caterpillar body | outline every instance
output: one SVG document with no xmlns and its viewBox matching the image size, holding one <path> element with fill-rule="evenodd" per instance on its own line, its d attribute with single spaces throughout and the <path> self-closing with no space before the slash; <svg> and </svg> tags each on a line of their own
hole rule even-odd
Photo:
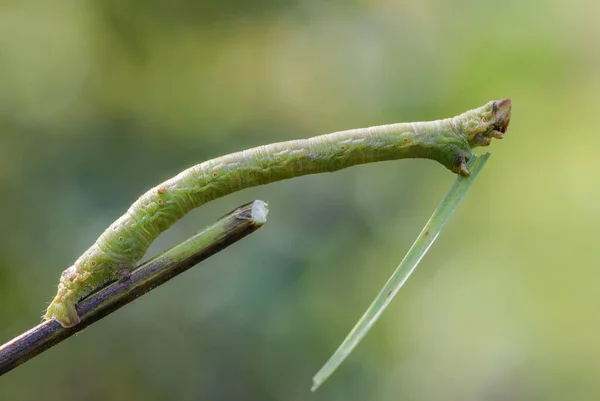
<svg viewBox="0 0 600 401">
<path fill-rule="evenodd" d="M 403 123 L 343 131 L 311 138 L 270 144 L 230 154 L 203 162 L 186 170 L 146 192 L 118 219 L 105 230 L 93 245 L 61 274 L 56 296 L 47 309 L 44 319 L 54 319 L 64 327 L 75 326 L 80 320 L 76 308 L 77 302 L 109 282 L 127 276 L 137 265 L 155 239 L 189 211 L 213 200 L 242 189 L 303 175 L 334 171 L 360 164 L 406 158 L 426 158 L 438 161 L 454 173 L 468 175 L 466 163 L 472 154 L 473 147 L 490 145 L 492 138 L 502 138 L 510 121 L 511 99 L 490 102 L 480 107 L 451 118 L 427 122 Z"/>
</svg>

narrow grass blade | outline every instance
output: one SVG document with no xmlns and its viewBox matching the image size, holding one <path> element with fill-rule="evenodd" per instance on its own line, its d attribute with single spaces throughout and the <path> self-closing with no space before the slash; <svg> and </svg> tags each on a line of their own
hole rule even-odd
<svg viewBox="0 0 600 401">
<path fill-rule="evenodd" d="M 490 152 L 480 156 L 472 157 L 467 166 L 470 172 L 470 177 L 459 176 L 431 217 L 393 274 L 367 310 L 336 351 L 314 377 L 312 391 L 314 391 L 326 381 L 365 336 L 412 273 L 435 240 L 454 211 L 489 158 Z"/>
</svg>

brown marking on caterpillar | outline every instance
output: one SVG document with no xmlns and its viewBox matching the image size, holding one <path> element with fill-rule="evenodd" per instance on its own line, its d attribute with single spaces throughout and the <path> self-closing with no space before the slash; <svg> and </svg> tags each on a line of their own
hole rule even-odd
<svg viewBox="0 0 600 401">
<path fill-rule="evenodd" d="M 119 241 L 122 242 L 124 242 L 124 237 L 119 237 Z"/>
<path fill-rule="evenodd" d="M 164 203 L 163 202 L 163 200 L 162 199 L 158 199 L 157 203 L 160 204 Z"/>
<path fill-rule="evenodd" d="M 97 265 L 96 261 L 91 261 L 91 265 L 94 267 Z"/>
<path fill-rule="evenodd" d="M 425 233 L 425 237 L 429 236 L 430 233 L 428 229 Z"/>
<path fill-rule="evenodd" d="M 213 177 L 217 177 L 218 175 L 215 171 L 212 175 Z"/>
<path fill-rule="evenodd" d="M 345 150 L 345 146 L 342 145 L 341 148 L 342 151 Z"/>
<path fill-rule="evenodd" d="M 405 144 L 408 143 L 408 138 L 404 138 L 403 140 L 403 144 L 404 142 Z"/>
<path fill-rule="evenodd" d="M 394 290 L 391 290 L 386 294 L 386 298 L 387 296 L 389 298 L 391 295 L 393 291 Z"/>
<path fill-rule="evenodd" d="M 165 186 L 161 186 L 157 188 L 157 193 L 158 195 L 162 195 L 166 190 Z"/>
<path fill-rule="evenodd" d="M 277 162 L 281 162 L 281 158 L 279 157 L 277 157 L 276 160 Z"/>
<path fill-rule="evenodd" d="M 487 119 L 484 117 L 483 116 L 482 121 L 483 123 L 487 123 Z"/>
</svg>

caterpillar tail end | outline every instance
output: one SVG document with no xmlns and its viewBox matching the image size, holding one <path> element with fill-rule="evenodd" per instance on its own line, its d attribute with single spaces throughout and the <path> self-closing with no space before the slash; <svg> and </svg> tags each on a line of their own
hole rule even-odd
<svg viewBox="0 0 600 401">
<path fill-rule="evenodd" d="M 62 327 L 67 328 L 77 325 L 81 320 L 78 314 L 74 303 L 64 300 L 62 294 L 59 292 L 49 306 L 44 317 L 45 320 L 56 320 Z"/>
</svg>

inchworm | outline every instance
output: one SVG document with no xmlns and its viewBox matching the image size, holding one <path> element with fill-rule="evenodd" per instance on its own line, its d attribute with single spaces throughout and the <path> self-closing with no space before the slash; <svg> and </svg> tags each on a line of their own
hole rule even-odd
<svg viewBox="0 0 600 401">
<path fill-rule="evenodd" d="M 342 131 L 302 140 L 296 140 L 261 146 L 209 160 L 188 169 L 146 192 L 123 215 L 104 231 L 95 243 L 67 269 L 61 275 L 57 293 L 46 312 L 44 319 L 54 319 L 64 327 L 70 327 L 80 322 L 75 305 L 79 300 L 100 288 L 107 282 L 126 277 L 136 266 L 156 238 L 190 210 L 213 200 L 242 189 L 303 175 L 334 171 L 360 164 L 406 158 L 426 158 L 438 161 L 454 173 L 468 175 L 466 163 L 472 154 L 472 148 L 489 145 L 493 138 L 502 138 L 510 121 L 511 103 L 510 99 L 489 102 L 480 107 L 450 118 L 428 122 L 402 123 Z"/>
</svg>

